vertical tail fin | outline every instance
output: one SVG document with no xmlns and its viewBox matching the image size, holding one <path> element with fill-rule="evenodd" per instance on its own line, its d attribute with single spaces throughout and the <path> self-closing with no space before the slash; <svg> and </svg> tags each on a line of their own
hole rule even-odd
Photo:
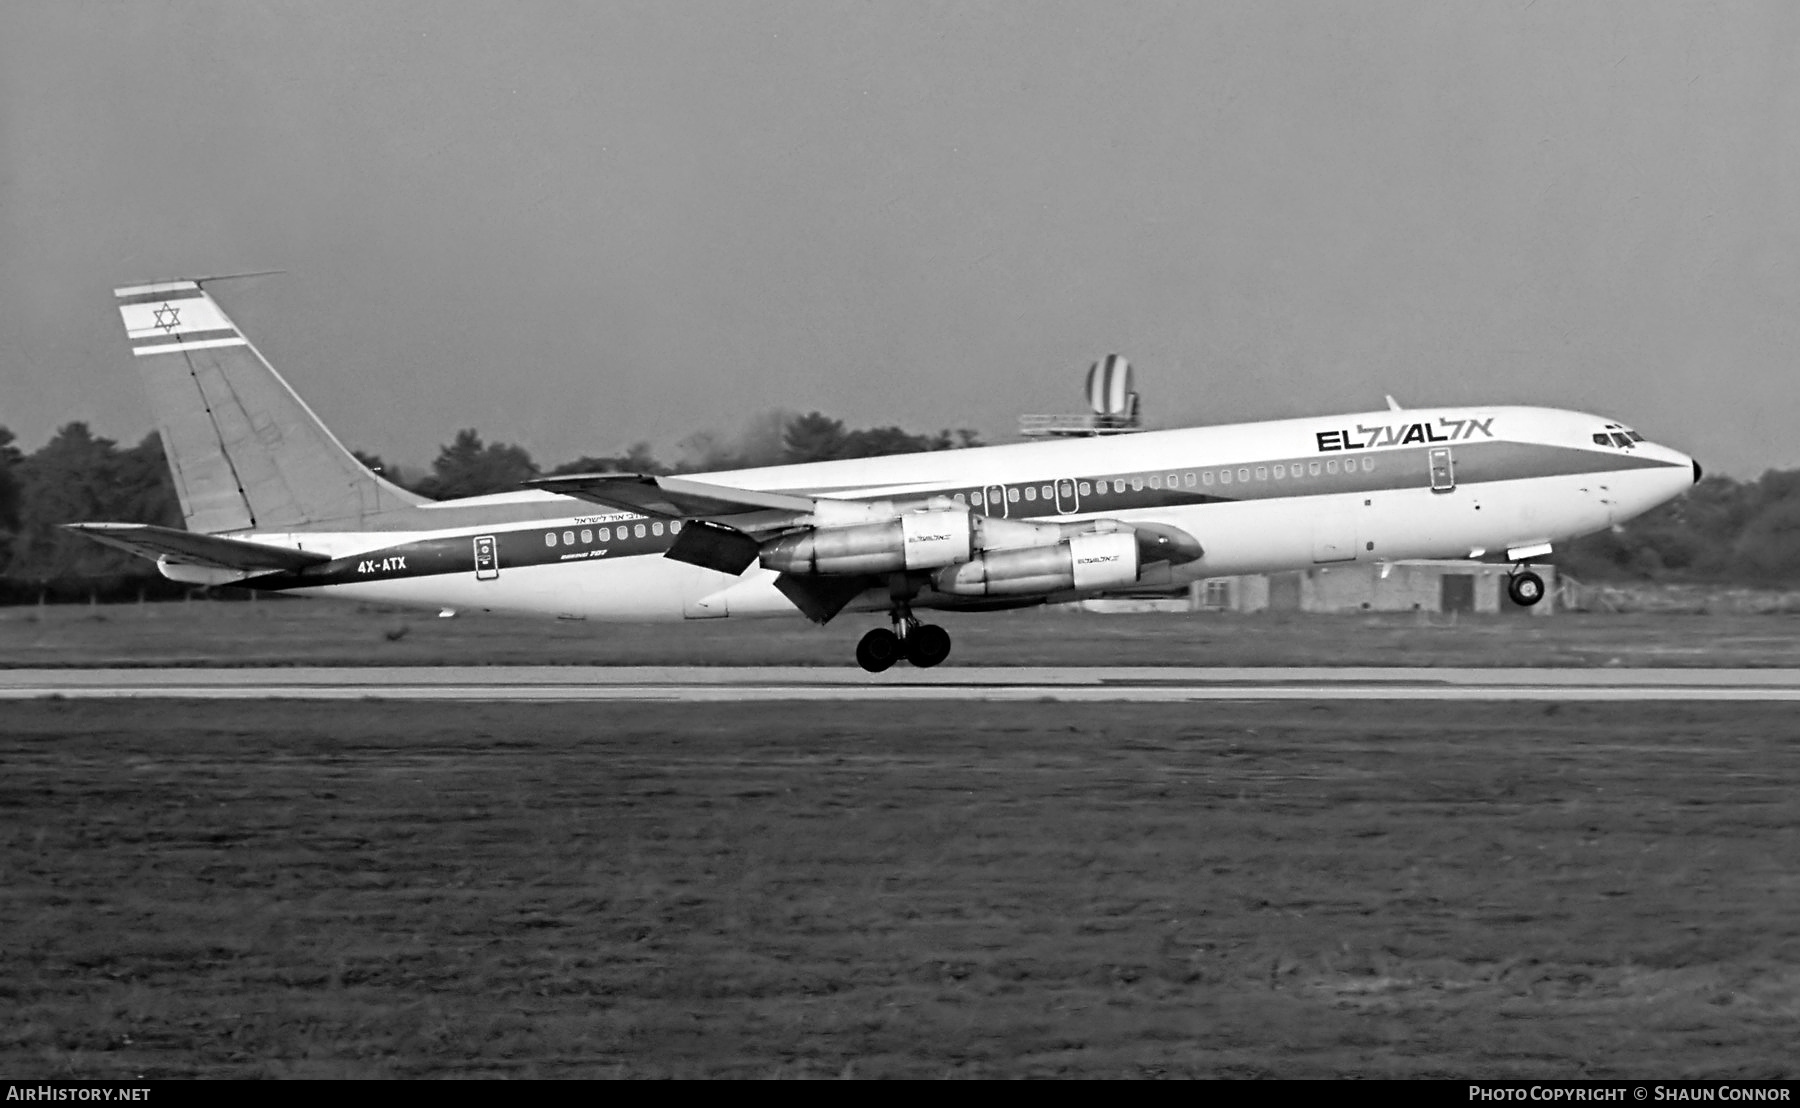
<svg viewBox="0 0 1800 1108">
<path fill-rule="evenodd" d="M 188 529 L 205 533 L 309 528 L 360 529 L 370 517 L 423 504 L 425 500 L 374 475 L 351 455 L 239 331 L 196 279 L 115 289 L 115 294 L 137 364 L 143 375 Z"/>
</svg>

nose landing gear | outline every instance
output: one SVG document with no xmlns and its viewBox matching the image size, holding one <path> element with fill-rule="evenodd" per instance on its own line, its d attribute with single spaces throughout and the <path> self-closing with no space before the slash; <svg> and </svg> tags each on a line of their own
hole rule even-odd
<svg viewBox="0 0 1800 1108">
<path fill-rule="evenodd" d="M 1522 607 L 1530 607 L 1542 600 L 1545 592 L 1545 584 L 1540 576 L 1521 565 L 1509 577 L 1507 585 L 1508 594 L 1512 602 Z"/>
<path fill-rule="evenodd" d="M 870 631 L 859 641 L 855 654 L 858 664 L 869 673 L 883 672 L 904 658 L 917 668 L 928 668 L 943 662 L 951 651 L 951 638 L 944 629 L 936 625 L 922 624 L 913 616 L 909 605 L 903 602 L 895 605 L 892 614 L 893 630 L 878 628 Z"/>
</svg>

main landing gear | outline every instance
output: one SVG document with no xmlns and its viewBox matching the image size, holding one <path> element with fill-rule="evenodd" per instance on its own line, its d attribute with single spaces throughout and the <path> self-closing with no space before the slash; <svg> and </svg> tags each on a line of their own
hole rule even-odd
<svg viewBox="0 0 1800 1108">
<path fill-rule="evenodd" d="M 859 666 L 870 672 L 882 672 L 903 659 L 920 668 L 928 668 L 943 662 L 951 651 L 951 638 L 940 626 L 920 623 L 912 614 L 909 605 L 897 604 L 892 614 L 893 630 L 878 628 L 870 631 L 859 642 L 855 653 Z"/>
<path fill-rule="evenodd" d="M 1545 592 L 1545 584 L 1540 576 L 1522 565 L 1509 576 L 1507 587 L 1508 594 L 1513 603 L 1522 607 L 1530 607 L 1542 600 Z"/>
</svg>

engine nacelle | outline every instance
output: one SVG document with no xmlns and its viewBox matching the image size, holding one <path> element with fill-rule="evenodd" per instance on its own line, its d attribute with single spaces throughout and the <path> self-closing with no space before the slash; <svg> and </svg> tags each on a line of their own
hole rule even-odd
<svg viewBox="0 0 1800 1108">
<path fill-rule="evenodd" d="M 1056 545 L 986 553 L 966 563 L 939 569 L 932 582 L 940 592 L 966 596 L 1028 595 L 1070 590 L 1088 590 L 1136 584 L 1139 572 L 1139 547 L 1133 532 L 1078 534 Z"/>
<path fill-rule="evenodd" d="M 972 555 L 974 526 L 968 510 L 911 511 L 886 522 L 840 527 L 818 528 L 778 538 L 762 546 L 760 565 L 777 572 L 833 575 L 874 574 L 945 567 L 968 561 Z"/>
<path fill-rule="evenodd" d="M 1052 522 L 1033 522 L 977 515 L 973 520 L 975 535 L 975 550 L 983 552 L 1007 551 L 1017 549 L 1055 546 L 1066 538 L 1071 526 Z M 1074 525 L 1083 530 L 1095 529 L 1093 523 Z"/>
</svg>

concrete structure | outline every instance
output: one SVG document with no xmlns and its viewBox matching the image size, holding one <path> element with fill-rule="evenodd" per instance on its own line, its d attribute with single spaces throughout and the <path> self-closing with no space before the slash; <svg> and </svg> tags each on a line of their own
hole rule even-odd
<svg viewBox="0 0 1800 1108">
<path fill-rule="evenodd" d="M 1142 430 L 1139 396 L 1131 387 L 1131 372 L 1127 359 L 1117 354 L 1110 354 L 1090 366 L 1086 387 L 1090 412 L 1069 414 L 1028 414 L 1019 416 L 1020 434 L 1027 438 L 1054 437 L 1085 437 L 1131 433 Z"/>
<path fill-rule="evenodd" d="M 1535 564 L 1533 568 L 1546 582 L 1546 596 L 1531 609 L 1513 604 L 1505 589 L 1510 566 L 1468 561 L 1404 561 L 1385 564 L 1325 566 L 1289 573 L 1212 578 L 1193 583 L 1189 603 L 1193 610 L 1250 612 L 1271 611 L 1336 613 L 1366 611 L 1412 611 L 1547 615 L 1554 611 L 1557 591 L 1554 566 Z"/>
</svg>

